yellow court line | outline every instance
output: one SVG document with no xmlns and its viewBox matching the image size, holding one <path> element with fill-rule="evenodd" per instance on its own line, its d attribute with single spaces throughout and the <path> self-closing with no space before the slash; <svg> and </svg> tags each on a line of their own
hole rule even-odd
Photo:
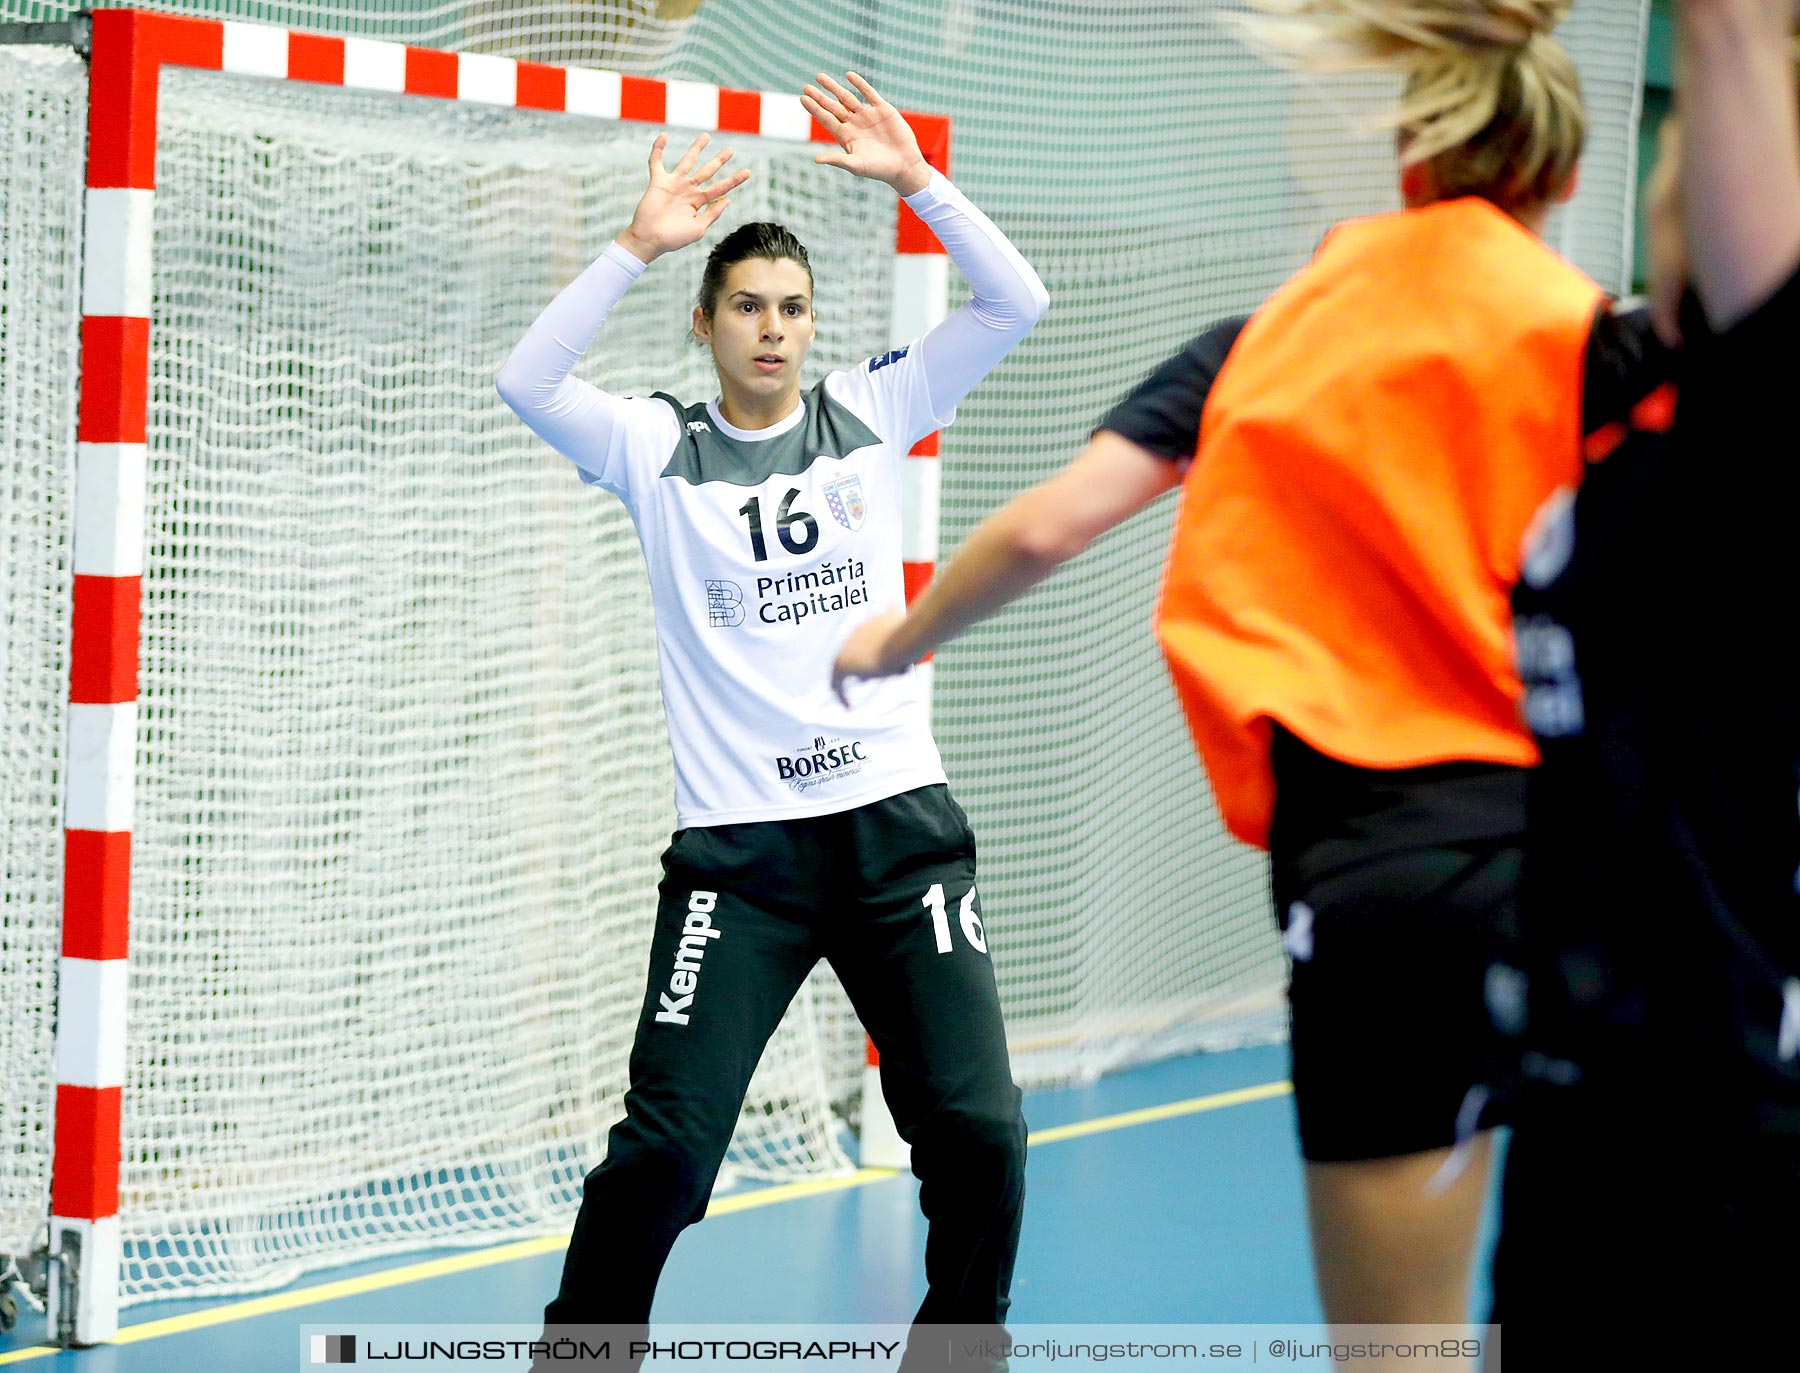
<svg viewBox="0 0 1800 1373">
<path fill-rule="evenodd" d="M 710 1202 L 706 1214 L 707 1218 L 749 1210 L 790 1200 L 855 1188 L 897 1177 L 899 1171 L 889 1168 L 860 1168 L 852 1175 L 804 1181 L 763 1188 L 750 1192 L 723 1197 Z"/>
<path fill-rule="evenodd" d="M 1279 1081 L 1134 1111 L 1034 1132 L 1028 1135 L 1028 1145 L 1042 1145 L 1267 1099 L 1292 1094 L 1292 1082 Z"/>
<path fill-rule="evenodd" d="M 225 1305 L 190 1314 L 122 1327 L 110 1344 L 130 1344 L 317 1304 L 565 1250 L 568 1234 L 546 1236 Z M 1029 1133 L 1028 1146 L 1039 1146 L 1292 1094 L 1291 1082 L 1277 1081 Z M 793 1200 L 857 1188 L 898 1177 L 896 1169 L 864 1168 L 850 1175 L 783 1184 L 714 1200 L 708 1207 L 707 1217 L 736 1213 Z M 0 1353 L 0 1366 L 53 1356 L 60 1350 L 46 1345 Z"/>
</svg>

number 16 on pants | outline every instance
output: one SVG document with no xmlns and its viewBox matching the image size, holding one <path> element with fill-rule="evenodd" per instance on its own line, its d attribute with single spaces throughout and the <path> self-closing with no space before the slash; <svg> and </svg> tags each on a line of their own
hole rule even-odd
<svg viewBox="0 0 1800 1373">
<path fill-rule="evenodd" d="M 934 884 L 922 899 L 922 903 L 930 913 L 935 935 L 937 952 L 942 954 L 951 952 L 953 947 L 943 884 Z M 976 888 L 972 886 L 961 900 L 959 913 L 962 932 L 970 944 L 980 953 L 987 953 L 982 923 L 975 909 Z"/>
</svg>

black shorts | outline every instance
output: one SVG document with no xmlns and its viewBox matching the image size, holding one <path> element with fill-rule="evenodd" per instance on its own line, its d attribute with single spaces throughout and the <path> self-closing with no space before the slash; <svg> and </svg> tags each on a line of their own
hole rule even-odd
<svg viewBox="0 0 1800 1373">
<path fill-rule="evenodd" d="M 1611 898 L 1600 883 L 1558 890 L 1541 864 L 1525 890 L 1532 1012 L 1524 1027 L 1529 1055 L 1556 1071 L 1531 1073 L 1517 1104 L 1507 1157 L 1493 1282 L 1494 1316 L 1530 1367 L 1549 1366 L 1551 1349 L 1569 1359 L 1583 1348 L 1560 1343 L 1575 1322 L 1612 1366 L 1776 1367 L 1791 1354 L 1757 1359 L 1756 1343 L 1773 1335 L 1800 1285 L 1800 1066 L 1784 1054 L 1784 971 L 1719 904 L 1708 909 L 1666 878 L 1659 890 L 1636 871 L 1619 872 Z M 1689 1343 L 1705 1353 L 1700 1359 L 1682 1356 Z"/>
<path fill-rule="evenodd" d="M 1784 1121 L 1745 1117 L 1741 1103 L 1720 1102 L 1707 1066 L 1676 1045 L 1631 1084 L 1620 1077 L 1522 1103 L 1507 1152 L 1498 1246 L 1494 1257 L 1492 1322 L 1507 1326 L 1507 1341 L 1528 1367 L 1779 1367 L 1792 1352 L 1748 1358 L 1782 1329 L 1800 1284 L 1800 1124 L 1788 1102 Z M 1704 1357 L 1686 1356 L 1690 1344 Z"/>
<path fill-rule="evenodd" d="M 1273 755 L 1278 793 L 1270 843 L 1273 895 L 1292 961 L 1290 996 L 1293 1078 L 1302 1152 L 1310 1162 L 1332 1162 L 1394 1157 L 1451 1146 L 1472 1121 L 1496 1051 L 1483 996 L 1488 970 L 1516 921 L 1526 774 L 1519 768 L 1469 762 L 1382 772 L 1339 763 L 1278 730 Z M 1479 1118 L 1481 1129 L 1500 1122 L 1492 1109 Z"/>
</svg>

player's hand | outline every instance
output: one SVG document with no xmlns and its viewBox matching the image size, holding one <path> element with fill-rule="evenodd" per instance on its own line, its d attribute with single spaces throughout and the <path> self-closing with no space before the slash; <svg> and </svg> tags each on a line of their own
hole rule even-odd
<svg viewBox="0 0 1800 1373">
<path fill-rule="evenodd" d="M 710 138 L 705 132 L 698 135 L 671 172 L 662 166 L 668 135 L 657 135 L 649 156 L 649 186 L 637 206 L 630 225 L 615 241 L 647 264 L 662 254 L 688 245 L 701 238 L 727 208 L 729 193 L 750 178 L 750 170 L 740 169 L 716 181 L 712 181 L 734 154 L 729 147 L 695 170 L 700 155 Z"/>
<path fill-rule="evenodd" d="M 914 194 L 928 185 L 931 169 L 920 151 L 917 139 L 906 119 L 857 73 L 846 73 L 851 90 L 820 73 L 819 86 L 805 85 L 801 99 L 804 107 L 836 139 L 839 146 L 817 154 L 815 163 L 841 167 L 860 177 L 882 181 L 903 196 Z"/>
<path fill-rule="evenodd" d="M 880 678 L 899 674 L 911 666 L 910 661 L 898 660 L 892 649 L 893 633 L 906 618 L 902 612 L 889 612 L 871 618 L 860 625 L 844 644 L 833 667 L 831 685 L 840 702 L 848 708 L 847 682 L 853 678 Z"/>
</svg>

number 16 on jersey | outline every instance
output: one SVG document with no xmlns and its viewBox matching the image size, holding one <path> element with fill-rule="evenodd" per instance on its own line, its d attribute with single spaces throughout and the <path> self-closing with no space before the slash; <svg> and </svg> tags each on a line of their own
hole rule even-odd
<svg viewBox="0 0 1800 1373">
<path fill-rule="evenodd" d="M 819 541 L 818 524 L 808 512 L 791 510 L 793 500 L 801 494 L 799 488 L 789 489 L 776 512 L 776 533 L 783 547 L 791 554 L 803 555 L 811 551 Z M 737 512 L 747 520 L 754 559 L 759 562 L 767 561 L 769 556 L 763 530 L 761 502 L 753 495 Z M 800 532 L 797 537 L 792 531 L 797 528 Z"/>
</svg>

